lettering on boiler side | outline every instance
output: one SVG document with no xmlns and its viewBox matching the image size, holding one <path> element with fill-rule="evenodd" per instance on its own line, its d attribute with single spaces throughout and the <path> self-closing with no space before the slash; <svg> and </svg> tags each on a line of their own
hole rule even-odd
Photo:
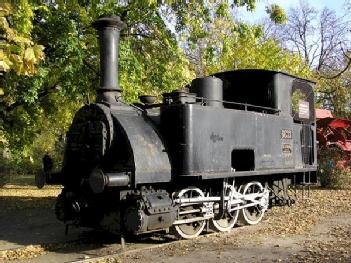
<svg viewBox="0 0 351 263">
<path fill-rule="evenodd" d="M 219 142 L 217 141 L 222 141 L 224 140 L 223 137 L 218 134 L 216 134 L 212 133 L 210 136 L 210 140 L 214 143 Z"/>
</svg>

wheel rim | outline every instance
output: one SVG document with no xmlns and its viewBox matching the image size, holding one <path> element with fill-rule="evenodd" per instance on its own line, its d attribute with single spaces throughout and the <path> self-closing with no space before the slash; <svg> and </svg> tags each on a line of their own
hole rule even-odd
<svg viewBox="0 0 351 263">
<path fill-rule="evenodd" d="M 239 210 L 235 210 L 230 213 L 226 213 L 224 216 L 224 218 L 218 220 L 212 219 L 211 221 L 211 225 L 212 225 L 214 230 L 222 232 L 227 232 L 231 230 L 235 225 L 236 224 L 239 213 L 238 214 Z"/>
<path fill-rule="evenodd" d="M 265 210 L 262 206 L 258 205 L 250 207 L 244 208 L 242 210 L 243 217 L 246 223 L 252 225 L 259 223 L 262 219 L 264 215 Z M 247 184 L 246 184 L 243 189 L 243 195 L 255 193 L 263 193 L 264 189 L 261 183 L 257 182 L 252 182 Z"/>
<path fill-rule="evenodd" d="M 175 232 L 178 236 L 186 239 L 190 239 L 198 236 L 203 230 L 206 224 L 206 220 L 202 220 L 198 221 L 176 225 L 174 227 Z M 205 197 L 204 196 L 203 192 L 199 189 L 195 188 L 190 188 L 192 189 L 187 189 L 180 191 L 176 197 L 177 198 Z M 201 209 L 202 204 L 195 204 L 187 206 L 181 207 L 180 207 L 179 211 L 184 212 L 188 210 L 192 210 Z M 193 218 L 194 217 L 202 216 L 201 212 L 197 212 L 199 213 L 192 213 L 184 215 L 180 215 L 179 218 L 180 220 Z"/>
<path fill-rule="evenodd" d="M 211 228 L 215 230 L 215 231 L 226 232 L 230 231 L 235 225 L 237 221 L 239 213 L 239 210 L 234 210 L 230 212 L 227 211 L 223 217 L 223 218 L 217 220 L 213 219 L 215 218 L 211 219 Z M 231 199 L 232 197 L 232 195 L 235 190 L 233 186 L 228 186 L 227 191 L 227 195 L 229 195 Z M 230 209 L 232 205 L 228 205 L 228 209 Z"/>
</svg>

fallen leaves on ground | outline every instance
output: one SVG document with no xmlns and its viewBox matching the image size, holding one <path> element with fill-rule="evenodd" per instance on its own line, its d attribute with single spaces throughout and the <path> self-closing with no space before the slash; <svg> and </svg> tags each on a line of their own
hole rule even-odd
<svg viewBox="0 0 351 263">
<path fill-rule="evenodd" d="M 63 187 L 57 186 L 45 186 L 44 188 L 40 189 L 39 189 L 35 186 L 13 185 L 8 184 L 6 185 L 0 189 L 0 197 L 53 197 L 57 197 L 57 195 L 61 192 L 62 188 Z"/>
<path fill-rule="evenodd" d="M 23 248 L 21 248 L 10 250 L 4 250 L 0 251 L 0 260 L 6 260 L 23 259 L 27 259 L 37 257 L 45 253 L 45 249 L 41 246 L 34 246 L 30 245 Z"/>
<path fill-rule="evenodd" d="M 346 262 L 351 262 L 351 225 L 347 225 L 342 227 L 340 226 L 334 227 L 327 235 L 327 240 L 322 241 L 318 240 L 310 240 L 304 241 L 305 253 L 298 255 L 294 258 L 291 259 L 291 261 L 300 262 L 323 263 Z"/>
<path fill-rule="evenodd" d="M 60 243 L 45 244 L 39 245 L 32 245 L 24 246 L 19 248 L 7 250 L 0 250 L 0 263 L 2 259 L 3 260 L 12 261 L 12 260 L 29 259 L 37 257 L 45 254 L 49 252 L 50 251 L 56 251 L 62 249 L 60 250 L 67 248 L 71 249 L 75 248 L 78 250 L 80 245 L 80 241 L 76 242 L 72 241 L 74 242 Z"/>
<path fill-rule="evenodd" d="M 310 197 L 302 198 L 302 192 L 297 192 L 298 200 L 292 207 L 284 206 L 286 207 L 274 207 L 268 211 L 263 221 L 267 226 L 262 230 L 268 234 L 271 233 L 281 236 L 293 234 L 302 234 L 310 230 L 315 224 L 317 220 L 324 218 L 328 216 L 342 213 L 351 212 L 351 204 L 350 200 L 351 194 L 351 190 L 310 190 Z"/>
<path fill-rule="evenodd" d="M 46 186 L 42 189 L 39 189 L 34 186 L 10 185 L 6 185 L 2 188 L 0 188 L 0 209 L 5 210 L 25 209 L 36 208 L 49 208 L 53 206 L 56 198 L 61 191 L 62 188 L 58 186 Z"/>
<path fill-rule="evenodd" d="M 318 220 L 331 216 L 351 212 L 351 190 L 311 190 L 310 196 L 302 199 L 302 195 L 301 191 L 297 192 L 297 202 L 291 207 L 274 207 L 268 211 L 264 219 L 259 226 L 253 226 L 241 228 L 236 228 L 230 233 L 219 233 L 208 236 L 203 236 L 193 240 L 186 240 L 179 242 L 168 243 L 156 249 L 149 249 L 154 253 L 165 259 L 189 254 L 195 251 L 213 251 L 213 253 L 219 253 L 225 249 L 231 249 L 242 246 L 246 244 L 263 242 L 264 238 L 281 237 L 291 235 L 306 234 L 311 230 Z M 331 260 L 332 257 L 343 259 L 345 255 L 349 255 L 344 251 L 350 251 L 350 241 L 343 241 L 347 238 L 350 240 L 351 233 L 346 231 L 345 228 L 335 229 L 330 235 L 336 236 L 329 243 L 317 241 L 312 241 L 314 246 L 310 251 L 306 247 L 307 252 L 294 258 L 298 262 L 309 262 L 310 258 L 314 262 L 318 262 L 317 257 L 322 257 L 326 260 L 320 262 L 336 262 Z M 57 245 L 57 247 L 39 246 L 29 246 L 15 250 L 1 251 L 0 259 L 8 259 L 6 260 L 29 258 L 44 254 L 48 250 L 53 251 L 61 246 Z M 59 188 L 49 188 L 42 190 L 38 190 L 29 188 L 21 189 L 19 192 L 10 194 L 11 190 L 15 189 L 10 186 L 6 186 L 5 191 L 0 191 L 0 198 L 15 196 L 20 198 L 25 196 L 26 191 L 32 198 L 47 198 L 56 196 L 60 192 Z M 145 262 L 145 258 L 144 253 L 131 252 L 125 255 L 94 261 L 93 259 L 88 262 L 108 263 L 115 262 Z M 332 245 L 334 250 L 324 250 Z"/>
<path fill-rule="evenodd" d="M 351 204 L 350 200 L 351 194 L 351 190 L 327 190 L 315 189 L 310 191 L 309 197 L 306 190 L 304 198 L 301 191 L 297 191 L 296 196 L 297 201 L 292 207 L 274 207 L 267 211 L 263 221 L 260 224 L 257 231 L 253 231 L 254 226 L 250 226 L 246 228 L 237 228 L 228 234 L 224 233 L 201 237 L 193 240 L 185 241 L 178 243 L 172 243 L 154 251 L 164 259 L 186 255 L 198 251 L 212 251 L 217 254 L 226 249 L 231 249 L 250 244 L 262 242 L 266 238 L 282 237 L 309 233 L 318 221 L 327 217 L 347 213 L 351 213 Z M 145 262 L 144 254 L 131 254 L 123 257 L 124 261 L 129 262 Z M 342 254 L 338 254 L 339 251 L 335 250 L 333 258 L 343 258 Z M 308 258 L 312 258 L 309 254 L 306 261 L 302 261 L 303 257 L 297 257 L 291 260 L 301 259 L 301 261 L 297 260 L 297 262 L 309 262 Z M 344 236 L 351 235 L 349 232 L 344 232 Z M 319 262 L 316 256 L 316 260 L 311 262 Z M 337 262 L 332 260 L 324 262 Z M 122 257 L 116 257 L 120 260 Z M 346 261 L 337 261 L 341 263 Z"/>
</svg>

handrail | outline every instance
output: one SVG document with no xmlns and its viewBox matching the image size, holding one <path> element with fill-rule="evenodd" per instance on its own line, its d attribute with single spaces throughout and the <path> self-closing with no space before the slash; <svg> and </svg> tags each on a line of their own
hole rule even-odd
<svg viewBox="0 0 351 263">
<path fill-rule="evenodd" d="M 204 102 L 220 102 L 226 104 L 234 105 L 244 107 L 245 111 L 249 110 L 248 109 L 248 108 L 252 108 L 270 111 L 277 113 L 281 112 L 281 110 L 269 107 L 261 106 L 245 103 L 234 102 L 230 101 L 218 100 L 209 99 L 202 97 L 195 97 L 195 99 L 200 100 L 201 103 L 204 104 Z M 142 108 L 147 109 L 153 108 L 160 107 L 164 105 L 165 104 L 162 103 L 158 104 L 154 104 L 146 105 L 142 105 Z"/>
<path fill-rule="evenodd" d="M 248 107 L 255 108 L 259 109 L 268 110 L 278 113 L 282 111 L 281 110 L 269 107 L 261 106 L 245 103 L 234 102 L 221 100 L 213 100 L 202 97 L 196 97 L 196 99 L 201 99 L 203 104 L 204 101 L 206 101 L 221 102 L 225 104 L 230 104 L 234 105 L 243 106 L 245 107 L 245 110 L 246 112 Z"/>
</svg>

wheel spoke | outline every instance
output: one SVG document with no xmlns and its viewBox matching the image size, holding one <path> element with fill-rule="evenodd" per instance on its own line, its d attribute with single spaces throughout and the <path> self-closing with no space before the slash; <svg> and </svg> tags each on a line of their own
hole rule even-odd
<svg viewBox="0 0 351 263">
<path fill-rule="evenodd" d="M 246 224 L 254 225 L 255 224 L 259 223 L 262 219 L 267 208 L 267 206 L 261 206 L 260 204 L 258 205 L 247 207 L 242 209 L 242 216 Z M 242 194 L 245 195 L 255 193 L 259 193 L 260 194 L 264 192 L 265 190 L 261 184 L 262 183 L 256 182 L 252 182 L 247 184 L 243 187 Z M 265 196 L 255 199 L 259 202 L 261 198 L 265 198 Z"/>
<path fill-rule="evenodd" d="M 206 224 L 206 220 L 198 220 L 196 221 L 188 220 L 193 222 L 187 223 L 177 224 L 172 227 L 174 231 L 177 236 L 182 238 L 189 239 L 196 237 L 202 232 Z M 188 205 L 179 207 L 179 216 L 178 220 L 182 220 L 193 219 L 197 217 L 203 218 L 203 216 L 201 212 L 201 208 L 202 204 L 192 204 Z M 178 199 L 185 198 L 204 197 L 203 193 L 200 189 L 194 188 L 188 188 L 190 189 L 185 189 L 179 192 L 176 196 Z"/>
<path fill-rule="evenodd" d="M 223 232 L 227 232 L 231 230 L 235 225 L 237 221 L 239 213 L 239 210 L 234 210 L 230 212 L 227 211 L 222 219 L 217 219 L 217 220 L 213 218 L 211 219 L 210 224 L 211 228 L 216 231 Z M 234 194 L 235 189 L 233 186 L 227 185 L 225 190 L 226 192 L 226 196 L 230 196 L 229 200 L 231 199 L 233 194 Z M 228 209 L 232 208 L 227 206 L 227 210 Z"/>
</svg>

